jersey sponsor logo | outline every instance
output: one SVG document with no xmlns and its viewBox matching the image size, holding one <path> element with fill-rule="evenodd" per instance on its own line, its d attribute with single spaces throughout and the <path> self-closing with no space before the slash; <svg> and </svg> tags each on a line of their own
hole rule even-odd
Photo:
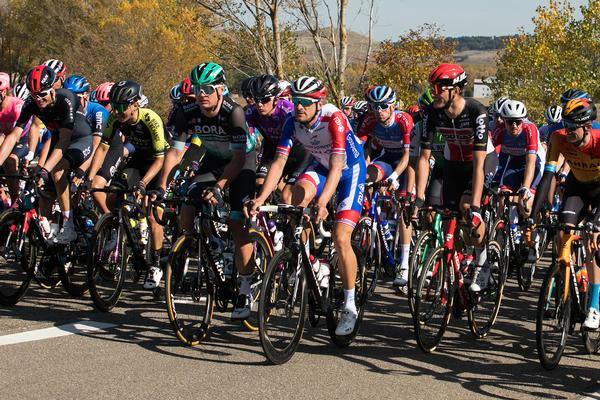
<svg viewBox="0 0 600 400">
<path fill-rule="evenodd" d="M 85 157 L 87 158 L 91 153 L 91 147 L 89 146 L 83 149 L 84 158 Z"/>
<path fill-rule="evenodd" d="M 476 118 L 476 130 L 475 130 L 477 138 L 480 140 L 482 140 L 487 132 L 487 127 L 485 121 L 485 115 L 481 115 Z"/>
<path fill-rule="evenodd" d="M 223 135 L 227 135 L 227 134 L 224 129 L 220 126 L 210 125 L 195 125 L 194 128 L 194 132 L 198 134 L 200 133 L 205 134 Z"/>
<path fill-rule="evenodd" d="M 348 143 L 348 145 L 352 153 L 355 158 L 358 158 L 360 154 L 358 150 L 356 148 L 354 142 L 354 140 L 352 140 L 352 135 L 350 134 L 346 136 L 346 140 Z"/>
</svg>

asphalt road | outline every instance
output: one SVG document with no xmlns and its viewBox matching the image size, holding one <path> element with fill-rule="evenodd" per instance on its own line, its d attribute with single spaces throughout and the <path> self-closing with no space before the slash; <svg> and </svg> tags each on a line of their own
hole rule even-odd
<svg viewBox="0 0 600 400">
<path fill-rule="evenodd" d="M 215 314 L 215 325 L 208 340 L 194 349 L 182 346 L 172 333 L 164 306 L 138 287 L 130 287 L 120 306 L 108 314 L 95 311 L 89 298 L 72 299 L 60 288 L 50 291 L 33 286 L 23 301 L 13 308 L 0 308 L 0 399 L 92 399 L 269 398 L 379 398 L 525 398 L 600 398 L 600 355 L 590 356 L 585 353 L 579 336 L 571 336 L 559 368 L 548 373 L 539 364 L 535 348 L 535 305 L 541 277 L 539 272 L 535 287 L 527 294 L 519 291 L 514 278 L 510 278 L 496 326 L 488 338 L 479 341 L 471 338 L 466 320 L 453 320 L 441 345 L 434 354 L 424 354 L 417 348 L 406 301 L 381 284 L 370 302 L 357 340 L 348 349 L 339 349 L 331 344 L 324 323 L 315 328 L 308 327 L 299 350 L 288 364 L 275 367 L 266 363 L 257 335 L 228 320 L 228 314 Z M 7 335 L 67 324 L 81 321 L 107 322 L 113 326 L 101 330 L 20 343 L 2 345 L 2 338 Z"/>
</svg>

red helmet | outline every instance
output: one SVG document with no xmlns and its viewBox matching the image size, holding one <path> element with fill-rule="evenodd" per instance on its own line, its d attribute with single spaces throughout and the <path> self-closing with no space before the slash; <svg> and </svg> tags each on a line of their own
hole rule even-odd
<svg viewBox="0 0 600 400">
<path fill-rule="evenodd" d="M 187 96 L 194 95 L 194 91 L 193 86 L 189 77 L 186 77 L 180 84 L 180 89 L 181 93 L 183 96 Z"/>
<path fill-rule="evenodd" d="M 45 91 L 51 89 L 57 79 L 57 75 L 53 69 L 47 66 L 43 65 L 39 65 L 30 70 L 27 75 L 26 80 L 27 87 L 31 93 L 37 93 Z"/>
<path fill-rule="evenodd" d="M 327 89 L 323 83 L 319 80 L 317 78 L 305 76 L 301 76 L 301 77 L 292 83 L 291 92 L 292 97 L 303 97 L 317 99 L 324 99 L 327 95 Z"/>
<path fill-rule="evenodd" d="M 111 89 L 114 84 L 114 82 L 107 82 L 100 84 L 96 89 L 96 98 L 97 102 L 102 103 L 107 103 L 110 101 L 109 94 Z"/>
<path fill-rule="evenodd" d="M 5 89 L 10 89 L 10 78 L 8 74 L 4 72 L 0 72 L 0 91 L 7 90 Z"/>
<path fill-rule="evenodd" d="M 465 71 L 460 65 L 456 64 L 446 63 L 441 64 L 432 71 L 429 76 L 429 83 L 433 85 L 434 84 L 439 84 L 445 86 L 464 86 L 467 81 L 467 76 Z"/>
</svg>

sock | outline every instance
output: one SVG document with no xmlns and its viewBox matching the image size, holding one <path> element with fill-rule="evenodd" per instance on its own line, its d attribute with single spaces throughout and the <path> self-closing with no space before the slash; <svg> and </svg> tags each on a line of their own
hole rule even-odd
<svg viewBox="0 0 600 400">
<path fill-rule="evenodd" d="M 409 266 L 410 250 L 410 244 L 402 244 L 400 245 L 401 255 L 401 264 L 400 269 L 403 270 L 407 270 Z"/>
<path fill-rule="evenodd" d="M 66 223 L 71 221 L 71 210 L 67 210 L 69 211 L 64 211 L 62 212 L 63 218 L 64 223 L 66 224 Z"/>
<path fill-rule="evenodd" d="M 510 223 L 513 225 L 517 225 L 519 221 L 519 217 L 517 208 L 516 206 L 512 206 L 509 211 L 509 215 Z"/>
<path fill-rule="evenodd" d="M 477 264 L 477 266 L 482 266 L 486 263 L 487 259 L 487 251 L 485 251 L 485 247 L 481 248 L 475 248 L 475 257 Z"/>
<path fill-rule="evenodd" d="M 240 288 L 239 292 L 244 295 L 251 296 L 252 292 L 251 291 L 251 285 L 253 274 L 245 275 L 240 275 L 242 274 L 239 275 L 240 281 Z"/>
<path fill-rule="evenodd" d="M 597 310 L 598 311 L 600 311 L 600 284 L 591 284 L 589 287 L 589 293 L 588 308 L 593 308 Z"/>
<path fill-rule="evenodd" d="M 153 266 L 156 266 L 160 268 L 160 256 L 161 250 L 159 249 L 157 250 L 153 250 L 151 254 L 152 254 L 152 260 Z"/>
<path fill-rule="evenodd" d="M 355 302 L 355 288 L 353 288 L 348 290 L 344 289 L 344 309 L 353 312 L 354 314 L 358 314 L 357 313 Z"/>
</svg>

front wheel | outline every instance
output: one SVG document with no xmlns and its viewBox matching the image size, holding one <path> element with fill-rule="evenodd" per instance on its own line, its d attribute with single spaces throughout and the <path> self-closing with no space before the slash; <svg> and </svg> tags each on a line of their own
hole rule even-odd
<svg viewBox="0 0 600 400">
<path fill-rule="evenodd" d="M 265 272 L 262 290 L 260 296 L 258 315 L 260 341 L 265 355 L 269 361 L 275 364 L 282 364 L 286 362 L 294 355 L 304 330 L 307 300 L 307 294 L 305 272 L 299 262 L 298 256 L 285 249 L 275 254 L 271 260 Z"/>
<path fill-rule="evenodd" d="M 563 265 L 555 263 L 549 267 L 541 288 L 537 307 L 536 318 L 536 340 L 538 356 L 543 367 L 547 370 L 551 370 L 557 367 L 559 363 L 565 348 L 570 324 L 572 300 L 570 290 L 565 279 L 564 274 L 566 269 Z"/>
<path fill-rule="evenodd" d="M 267 266 L 274 254 L 271 246 L 263 233 L 259 231 L 251 230 L 250 233 L 250 240 L 253 246 L 253 249 L 251 262 L 253 263 L 254 269 L 253 279 L 251 285 L 253 299 L 252 304 L 251 314 L 249 318 L 243 321 L 244 326 L 251 331 L 258 331 L 258 308 L 260 293 L 262 287 L 264 275 Z"/>
<path fill-rule="evenodd" d="M 411 255 L 409 265 L 407 289 L 408 293 L 408 303 L 411 314 L 414 318 L 415 312 L 415 307 L 414 307 L 416 295 L 417 294 L 416 289 L 420 276 L 422 270 L 430 253 L 435 249 L 436 239 L 435 233 L 430 230 L 425 230 L 418 237 Z"/>
<path fill-rule="evenodd" d="M 9 209 L 0 214 L 0 304 L 7 306 L 12 306 L 18 303 L 26 292 L 33 277 L 33 272 L 37 258 L 35 255 L 37 249 L 30 242 L 28 237 L 23 231 L 23 222 L 24 218 L 22 213 L 13 209 Z"/>
</svg>

